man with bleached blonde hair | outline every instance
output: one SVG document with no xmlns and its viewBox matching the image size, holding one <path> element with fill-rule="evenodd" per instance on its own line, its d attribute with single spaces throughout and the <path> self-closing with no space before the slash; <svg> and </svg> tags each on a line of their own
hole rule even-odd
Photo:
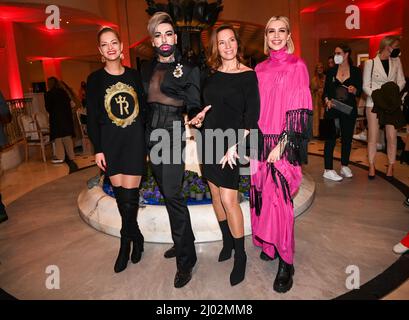
<svg viewBox="0 0 409 320">
<path fill-rule="evenodd" d="M 147 99 L 147 112 L 146 135 L 147 144 L 153 174 L 165 199 L 165 203 L 169 216 L 173 242 L 174 246 L 165 253 L 166 258 L 176 257 L 177 271 L 174 281 L 174 287 L 179 288 L 184 286 L 191 280 L 193 268 L 197 260 L 194 242 L 195 238 L 192 229 L 189 211 L 182 193 L 182 186 L 185 168 L 182 153 L 186 143 L 182 138 L 185 131 L 183 114 L 187 113 L 189 118 L 197 124 L 201 119 L 200 84 L 200 73 L 199 68 L 184 61 L 177 49 L 177 37 L 171 17 L 166 12 L 157 12 L 150 20 L 147 27 L 156 56 L 152 62 L 142 66 L 141 71 L 142 79 Z M 160 137 L 156 137 L 159 131 L 167 133 L 170 138 L 166 145 Z M 181 133 L 181 135 L 174 134 L 177 132 Z"/>
</svg>

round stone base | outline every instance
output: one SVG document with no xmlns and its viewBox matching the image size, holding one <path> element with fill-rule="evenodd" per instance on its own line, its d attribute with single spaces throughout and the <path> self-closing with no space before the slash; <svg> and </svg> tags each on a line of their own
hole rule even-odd
<svg viewBox="0 0 409 320">
<path fill-rule="evenodd" d="M 104 192 L 100 186 L 96 186 L 91 189 L 86 189 L 81 192 L 78 198 L 78 204 L 79 212 L 84 221 L 96 229 L 105 233 L 120 237 L 121 220 L 115 199 Z M 167 243 L 173 243 L 171 235 L 168 213 L 165 206 L 161 205 L 145 205 L 147 206 L 139 209 L 138 218 L 139 227 L 144 236 L 146 242 Z M 189 206 L 189 210 L 193 229 L 195 236 L 197 242 L 205 242 L 222 240 L 220 228 L 211 204 L 199 205 Z M 298 216 L 307 210 L 313 201 L 315 192 L 315 182 L 308 174 L 304 174 L 302 183 L 300 188 L 294 199 L 295 216 Z M 244 215 L 244 227 L 245 235 L 251 235 L 251 227 L 249 201 L 245 200 L 240 204 Z"/>
</svg>

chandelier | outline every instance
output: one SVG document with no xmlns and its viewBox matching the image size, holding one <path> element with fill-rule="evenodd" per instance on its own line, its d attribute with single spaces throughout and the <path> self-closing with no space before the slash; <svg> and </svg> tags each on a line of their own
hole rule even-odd
<svg viewBox="0 0 409 320">
<path fill-rule="evenodd" d="M 146 11 L 150 16 L 160 11 L 167 12 L 173 19 L 177 31 L 181 31 L 200 32 L 214 25 L 218 18 L 219 13 L 223 10 L 222 0 L 218 0 L 209 4 L 207 0 L 168 0 L 168 4 L 157 3 L 153 0 L 146 0 L 148 7 Z"/>
</svg>

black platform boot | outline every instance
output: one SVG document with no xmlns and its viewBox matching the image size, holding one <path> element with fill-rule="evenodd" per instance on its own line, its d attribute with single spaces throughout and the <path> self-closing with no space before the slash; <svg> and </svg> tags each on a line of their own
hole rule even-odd
<svg viewBox="0 0 409 320">
<path fill-rule="evenodd" d="M 280 293 L 284 293 L 291 289 L 291 288 L 293 284 L 293 277 L 295 270 L 294 271 L 294 266 L 290 264 L 287 264 L 279 255 L 279 265 L 277 275 L 275 279 L 273 287 L 275 291 Z"/>
<path fill-rule="evenodd" d="M 224 221 L 219 221 L 220 228 L 222 233 L 223 243 L 223 247 L 219 255 L 218 261 L 221 262 L 230 259 L 232 254 L 232 250 L 234 249 L 234 244 L 233 237 L 230 231 L 227 220 L 222 220 Z"/>
<path fill-rule="evenodd" d="M 233 237 L 234 243 L 235 252 L 234 259 L 234 266 L 232 271 L 230 275 L 230 282 L 232 286 L 236 285 L 243 281 L 245 277 L 246 264 L 247 258 L 244 248 L 244 237 L 242 237 L 237 239 Z"/>
</svg>

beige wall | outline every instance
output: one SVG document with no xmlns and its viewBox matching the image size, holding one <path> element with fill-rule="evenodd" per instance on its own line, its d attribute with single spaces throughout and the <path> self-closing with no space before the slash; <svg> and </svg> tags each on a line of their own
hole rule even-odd
<svg viewBox="0 0 409 320">
<path fill-rule="evenodd" d="M 69 60 L 65 61 L 62 61 L 61 65 L 62 71 L 62 78 L 65 83 L 73 89 L 74 93 L 78 94 L 80 86 L 81 81 L 86 81 L 89 74 L 94 71 L 102 67 L 102 65 L 98 63 L 87 62 L 81 61 L 76 61 Z"/>
<path fill-rule="evenodd" d="M 246 1 L 229 0 L 223 1 L 224 9 L 221 14 L 219 18 L 223 20 L 234 20 L 255 23 L 264 26 L 271 16 L 278 15 L 283 15 L 290 16 L 290 8 L 289 1 L 256 0 L 244 0 Z M 295 2 L 298 0 L 291 0 Z"/>
</svg>

